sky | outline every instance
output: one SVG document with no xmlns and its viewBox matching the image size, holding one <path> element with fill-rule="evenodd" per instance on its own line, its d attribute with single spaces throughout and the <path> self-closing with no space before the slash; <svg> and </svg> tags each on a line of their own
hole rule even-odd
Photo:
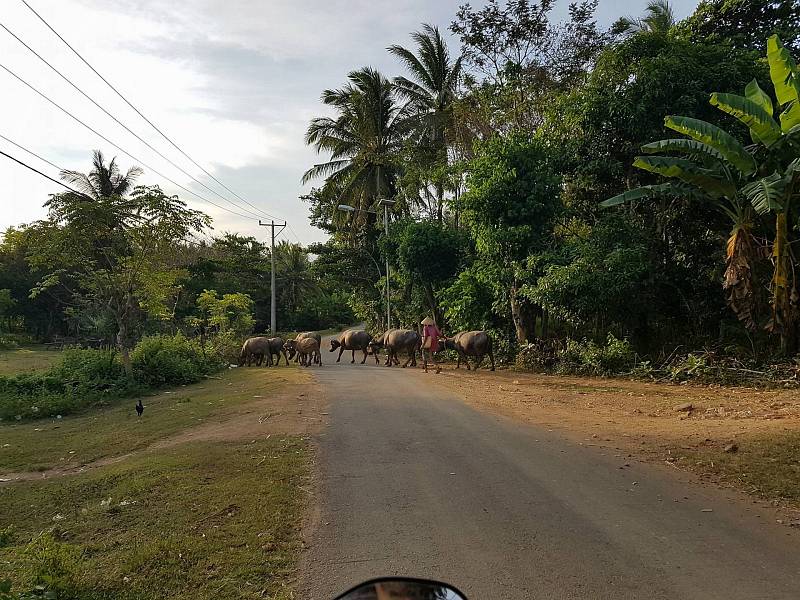
<svg viewBox="0 0 800 600">
<path fill-rule="evenodd" d="M 303 135 L 310 119 L 325 113 L 318 99 L 323 89 L 342 86 L 349 71 L 367 64 L 378 68 L 391 77 L 403 72 L 385 48 L 393 43 L 411 47 L 408 35 L 423 23 L 437 24 L 444 32 L 463 0 L 199 0 L 180 2 L 161 0 L 27 0 L 32 7 L 136 107 L 200 165 L 239 196 L 234 196 L 184 157 L 113 93 L 19 0 L 0 0 L 0 23 L 23 40 L 110 113 L 185 171 L 173 166 L 100 111 L 14 39 L 6 30 L 0 27 L 0 63 L 132 155 L 134 159 L 86 129 L 0 68 L 0 134 L 55 164 L 55 168 L 0 138 L 0 149 L 57 179 L 60 168 L 88 172 L 93 148 L 101 150 L 125 169 L 136 164 L 146 169 L 139 183 L 157 184 L 214 217 L 214 235 L 227 231 L 264 238 L 268 232 L 250 212 L 287 220 L 286 240 L 307 244 L 327 237 L 309 224 L 307 205 L 298 198 L 310 188 L 301 184 L 302 172 L 325 159 L 304 144 Z M 45 217 L 43 202 L 62 188 L 0 155 L 0 230 Z M 639 15 L 648 0 L 599 0 L 598 21 L 606 26 L 622 15 Z M 690 15 L 698 0 L 672 0 L 678 19 Z M 232 214 L 167 182 L 166 178 L 240 215 Z M 564 17 L 569 0 L 560 0 L 553 14 L 556 19 Z M 451 52 L 458 52 L 458 41 L 450 37 Z"/>
</svg>

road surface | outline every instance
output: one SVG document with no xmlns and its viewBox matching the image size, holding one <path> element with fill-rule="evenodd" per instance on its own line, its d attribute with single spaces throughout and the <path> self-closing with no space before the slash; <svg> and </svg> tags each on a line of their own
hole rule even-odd
<svg viewBox="0 0 800 600">
<path fill-rule="evenodd" d="M 355 583 L 377 576 L 406 575 L 439 579 L 455 584 L 472 600 L 595 599 L 797 600 L 800 596 L 800 536 L 796 530 L 770 523 L 720 491 L 687 483 L 660 468 L 634 463 L 622 469 L 623 460 L 571 442 L 543 429 L 478 412 L 428 382 L 437 375 L 373 365 L 349 365 L 349 351 L 337 366 L 334 355 L 324 351 L 325 366 L 314 371 L 329 401 L 329 426 L 318 438 L 318 508 L 303 561 L 299 595 L 304 600 L 329 600 Z"/>
</svg>

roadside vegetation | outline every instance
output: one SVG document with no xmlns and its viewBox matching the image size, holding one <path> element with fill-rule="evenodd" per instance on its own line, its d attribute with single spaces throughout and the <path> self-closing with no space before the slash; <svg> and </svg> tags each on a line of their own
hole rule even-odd
<svg viewBox="0 0 800 600">
<path fill-rule="evenodd" d="M 292 598 L 289 586 L 301 546 L 299 527 L 306 496 L 300 489 L 308 472 L 308 447 L 297 437 L 277 437 L 244 442 L 191 443 L 144 455 L 83 474 L 37 482 L 26 482 L 0 488 L 0 514 L 4 515 L 0 541 L 0 579 L 13 592 L 31 592 L 14 598 L 110 599 L 115 598 Z"/>
<path fill-rule="evenodd" d="M 297 394 L 309 377 L 297 368 L 274 369 L 235 369 L 203 382 L 144 397 L 145 413 L 138 419 L 131 399 L 123 405 L 92 409 L 76 416 L 3 425 L 0 453 L 0 476 L 10 479 L 0 483 L 0 598 L 23 598 L 208 598 L 291 598 L 290 585 L 301 546 L 299 528 L 307 499 L 310 449 L 306 435 L 314 421 L 300 421 Z M 307 408 L 305 420 L 316 414 Z"/>
<path fill-rule="evenodd" d="M 510 0 L 461 7 L 449 25 L 461 48 L 448 48 L 442 31 L 431 23 L 414 32 L 409 43 L 387 38 L 388 52 L 398 60 L 396 72 L 383 74 L 369 68 L 354 68 L 340 88 L 323 91 L 321 100 L 333 114 L 310 122 L 306 141 L 329 160 L 310 168 L 305 177 L 318 185 L 308 198 L 312 222 L 332 234 L 329 241 L 312 248 L 331 276 L 354 288 L 349 306 L 374 329 L 382 329 L 383 259 L 390 259 L 393 320 L 409 327 L 431 312 L 448 332 L 482 329 L 492 332 L 499 357 L 520 367 L 559 373 L 629 374 L 635 369 L 649 377 L 744 383 L 795 385 L 798 332 L 796 239 L 798 234 L 796 188 L 798 73 L 792 56 L 799 56 L 800 10 L 795 2 L 707 0 L 681 22 L 666 0 L 651 1 L 642 15 L 624 15 L 608 30 L 597 25 L 594 1 L 572 3 L 565 22 L 552 19 L 553 3 Z M 382 235 L 381 197 L 396 200 L 389 237 Z M 364 210 L 343 213 L 340 203 Z"/>
</svg>

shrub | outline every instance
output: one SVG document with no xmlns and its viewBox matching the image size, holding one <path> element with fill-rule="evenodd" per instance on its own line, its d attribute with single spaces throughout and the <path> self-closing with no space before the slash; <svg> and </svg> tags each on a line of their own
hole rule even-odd
<svg viewBox="0 0 800 600">
<path fill-rule="evenodd" d="M 143 338 L 136 346 L 131 354 L 131 360 L 135 381 L 150 387 L 155 387 L 167 384 L 186 384 L 198 381 L 204 373 L 208 371 L 208 364 L 199 346 L 178 333 L 176 336 L 158 335 Z"/>
<path fill-rule="evenodd" d="M 577 341 L 573 340 L 568 340 L 565 347 L 559 356 L 557 371 L 563 373 L 591 375 L 606 375 L 627 372 L 634 366 L 636 355 L 630 343 L 625 339 L 621 340 L 609 333 L 606 345 L 602 346 L 590 340 Z"/>
<path fill-rule="evenodd" d="M 546 372 L 551 370 L 556 366 L 558 359 L 558 351 L 554 343 L 548 340 L 538 340 L 520 348 L 516 358 L 516 366 L 521 369 L 539 372 Z"/>
<path fill-rule="evenodd" d="M 209 339 L 206 345 L 206 359 L 210 366 L 220 368 L 225 367 L 230 364 L 237 364 L 243 341 L 243 336 L 236 332 L 230 330 L 220 332 Z"/>
</svg>

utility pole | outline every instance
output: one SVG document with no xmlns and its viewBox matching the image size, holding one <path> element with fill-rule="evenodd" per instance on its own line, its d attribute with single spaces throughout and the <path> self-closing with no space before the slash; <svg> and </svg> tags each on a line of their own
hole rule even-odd
<svg viewBox="0 0 800 600">
<path fill-rule="evenodd" d="M 286 221 L 282 224 L 271 221 L 268 223 L 263 223 L 259 220 L 259 226 L 271 227 L 271 243 L 270 247 L 271 261 L 271 300 L 270 329 L 273 336 L 276 332 L 276 283 L 275 242 L 276 235 L 275 226 L 281 227 L 277 234 L 279 235 L 287 225 Z"/>
<path fill-rule="evenodd" d="M 391 327 L 390 294 L 390 266 L 388 253 L 387 251 L 386 262 L 386 290 L 387 332 Z M 384 212 L 384 222 L 386 239 L 388 240 L 389 236 L 389 228 L 388 213 L 389 205 L 387 202 L 383 202 Z"/>
</svg>

